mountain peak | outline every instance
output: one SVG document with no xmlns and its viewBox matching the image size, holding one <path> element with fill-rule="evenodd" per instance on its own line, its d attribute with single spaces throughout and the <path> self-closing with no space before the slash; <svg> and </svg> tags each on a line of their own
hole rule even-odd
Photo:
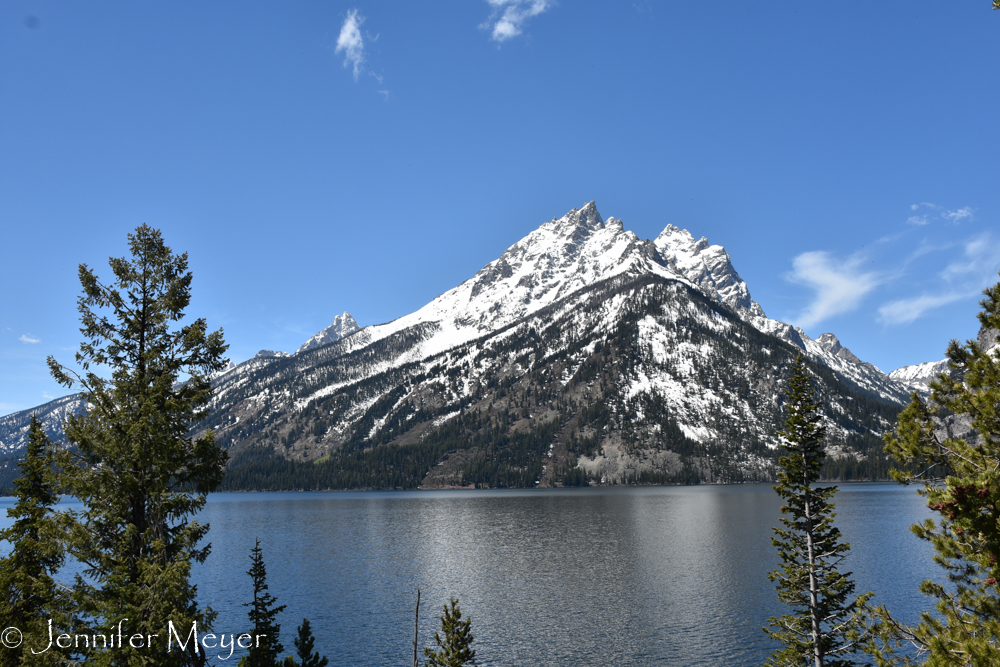
<svg viewBox="0 0 1000 667">
<path fill-rule="evenodd" d="M 603 219 L 598 211 L 594 201 L 590 201 L 581 208 L 574 208 L 560 218 L 554 218 L 548 223 L 543 224 L 539 229 L 555 229 L 561 235 L 569 236 L 577 243 L 591 233 L 606 228 Z"/>
<path fill-rule="evenodd" d="M 901 367 L 888 374 L 891 379 L 901 384 L 911 391 L 916 391 L 926 396 L 930 393 L 930 383 L 941 373 L 950 373 L 949 360 L 944 359 L 936 362 L 927 362 Z"/>
<path fill-rule="evenodd" d="M 281 351 L 277 351 L 266 349 L 261 349 L 252 359 L 258 359 L 281 358 L 292 356 L 289 354 Z M 230 370 L 230 367 L 225 370 Z"/>
<path fill-rule="evenodd" d="M 729 255 L 721 245 L 711 245 L 705 236 L 696 241 L 690 231 L 668 224 L 652 243 L 670 268 L 687 278 L 709 296 L 716 298 L 738 312 L 763 317 L 764 313 L 760 306 L 752 300 L 747 285 L 733 267 Z"/>
<path fill-rule="evenodd" d="M 571 217 L 575 211 L 580 222 L 593 229 L 603 228 L 604 222 L 597 209 L 595 200 L 591 200 L 580 209 L 578 211 L 575 209 L 566 216 Z"/>
<path fill-rule="evenodd" d="M 313 336 L 300 347 L 296 354 L 312 349 L 333 343 L 359 330 L 360 327 L 351 315 L 346 310 L 343 314 L 335 317 L 332 324 Z"/>
<path fill-rule="evenodd" d="M 833 333 L 822 333 L 816 340 L 825 346 L 829 348 L 831 352 L 836 353 L 841 347 L 839 340 Z"/>
</svg>

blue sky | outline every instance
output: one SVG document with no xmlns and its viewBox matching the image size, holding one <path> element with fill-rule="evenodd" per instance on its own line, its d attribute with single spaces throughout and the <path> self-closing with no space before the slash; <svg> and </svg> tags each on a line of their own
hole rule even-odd
<svg viewBox="0 0 1000 667">
<path fill-rule="evenodd" d="M 195 279 L 191 312 L 224 329 L 236 362 L 264 348 L 291 351 L 346 309 L 363 325 L 395 319 L 463 281 L 539 224 L 592 200 L 642 237 L 653 238 L 670 222 L 724 246 L 769 316 L 801 324 L 813 336 L 831 330 L 860 357 L 886 370 L 941 357 L 949 339 L 975 336 L 978 291 L 997 280 L 1000 258 L 1000 19 L 988 1 L 695 3 L 466 0 L 462 2 L 141 2 L 68 3 L 10 0 L 0 9 L 0 415 L 68 393 L 49 379 L 44 362 L 49 353 L 68 363 L 79 343 L 76 266 L 85 262 L 106 276 L 108 256 L 126 254 L 125 234 L 143 222 L 159 228 L 174 250 L 189 252 Z"/>
</svg>

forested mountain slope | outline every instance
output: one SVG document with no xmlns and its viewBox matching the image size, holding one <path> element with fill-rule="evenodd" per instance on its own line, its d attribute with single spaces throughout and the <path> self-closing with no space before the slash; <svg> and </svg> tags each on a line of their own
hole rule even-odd
<svg viewBox="0 0 1000 667">
<path fill-rule="evenodd" d="M 885 471 L 878 436 L 890 426 L 906 395 L 905 388 L 852 354 L 830 333 L 812 341 L 803 331 L 766 317 L 723 249 L 671 225 L 653 241 L 640 239 L 612 217 L 605 223 L 593 202 L 540 226 L 468 280 L 413 313 L 389 323 L 360 329 L 346 312 L 292 355 L 267 351 L 218 375 L 208 426 L 231 452 L 228 488 L 337 488 L 459 485 L 522 486 L 603 481 L 607 483 L 769 480 L 777 441 L 783 383 L 793 356 L 803 351 L 817 375 L 830 424 L 830 473 L 872 477 Z M 11 451 L 21 446 L 17 432 L 0 422 L 0 445 Z"/>
<path fill-rule="evenodd" d="M 496 332 L 417 362 L 392 364 L 434 333 L 433 327 L 398 334 L 356 351 L 336 344 L 325 349 L 325 359 L 277 361 L 268 373 L 246 378 L 239 390 L 220 392 L 220 400 L 245 408 L 217 410 L 210 425 L 237 454 L 227 484 L 232 488 L 335 488 L 457 485 L 520 486 L 581 483 L 585 478 L 608 483 L 645 482 L 737 481 L 769 479 L 781 414 L 783 384 L 798 348 L 758 330 L 684 282 L 649 275 L 614 277 L 582 290 Z M 857 477 L 885 472 L 878 433 L 890 427 L 899 408 L 848 384 L 827 367 L 813 365 L 830 423 L 832 470 Z M 275 455 L 289 461 L 276 466 Z"/>
</svg>

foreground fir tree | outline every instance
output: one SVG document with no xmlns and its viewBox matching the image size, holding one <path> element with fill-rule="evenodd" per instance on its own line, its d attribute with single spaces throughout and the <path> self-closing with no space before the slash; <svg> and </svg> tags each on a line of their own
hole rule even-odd
<svg viewBox="0 0 1000 667">
<path fill-rule="evenodd" d="M 298 660 L 289 655 L 283 664 L 287 667 L 326 667 L 328 663 L 328 658 L 320 655 L 318 651 L 314 651 L 315 640 L 308 619 L 304 618 L 302 623 L 297 630 L 297 636 L 294 641 Z"/>
<path fill-rule="evenodd" d="M 791 613 L 769 619 L 769 626 L 764 632 L 784 645 L 770 656 L 766 664 L 775 667 L 845 667 L 856 664 L 851 658 L 865 639 L 864 606 L 871 593 L 852 598 L 855 586 L 849 574 L 837 571 L 849 549 L 849 545 L 841 541 L 840 531 L 833 525 L 834 507 L 832 500 L 837 487 L 814 488 L 825 456 L 823 445 L 825 430 L 821 423 L 820 405 L 814 399 L 805 362 L 800 354 L 796 360 L 788 391 L 788 415 L 782 435 L 787 454 L 779 459 L 778 483 L 773 487 L 786 503 L 782 508 L 782 528 L 774 528 L 773 544 L 778 550 L 783 566 L 769 574 L 770 579 L 777 582 L 778 599 L 793 608 Z"/>
<path fill-rule="evenodd" d="M 886 644 L 875 654 L 879 665 L 913 664 L 912 658 L 902 657 L 895 651 L 908 644 L 916 648 L 917 656 L 929 666 L 1000 666 L 1000 509 L 1000 344 L 991 343 L 992 351 L 983 349 L 977 341 L 968 341 L 964 346 L 953 340 L 947 352 L 952 373 L 940 375 L 931 385 L 930 401 L 924 402 L 915 392 L 908 407 L 900 415 L 896 433 L 885 438 L 886 449 L 909 468 L 924 471 L 916 474 L 893 473 L 896 479 L 904 483 L 923 483 L 919 493 L 927 498 L 928 506 L 940 516 L 911 527 L 916 535 L 932 544 L 936 552 L 934 560 L 945 569 L 950 585 L 946 586 L 929 581 L 922 582 L 921 591 L 936 599 L 935 613 L 923 613 L 917 627 L 906 627 L 883 612 Z M 979 319 L 987 342 L 1000 328 L 1000 283 L 986 290 Z M 949 437 L 943 421 L 951 413 L 969 418 L 974 435 L 966 439 Z"/>
<path fill-rule="evenodd" d="M 428 659 L 425 665 L 432 667 L 461 667 L 475 664 L 476 651 L 470 647 L 474 638 L 471 632 L 471 619 L 462 620 L 462 615 L 458 601 L 451 597 L 450 606 L 445 604 L 441 618 L 441 633 L 435 632 L 435 641 L 438 647 L 438 651 L 433 651 L 429 648 L 425 648 L 424 653 Z"/>
<path fill-rule="evenodd" d="M 253 600 L 243 605 L 249 608 L 248 616 L 253 629 L 254 641 L 246 656 L 240 660 L 240 667 L 277 667 L 280 661 L 279 657 L 285 647 L 279 642 L 280 625 L 277 621 L 277 615 L 285 609 L 286 605 L 276 605 L 276 599 L 268 590 L 266 567 L 258 538 L 251 552 L 251 566 L 247 573 L 251 578 L 253 586 Z"/>
<path fill-rule="evenodd" d="M 85 264 L 78 267 L 83 293 L 78 302 L 84 338 L 76 357 L 80 372 L 73 371 L 48 358 L 53 377 L 66 387 L 80 385 L 88 405 L 85 413 L 68 419 L 63 430 L 70 445 L 61 456 L 61 487 L 81 501 L 83 510 L 63 514 L 67 552 L 84 565 L 85 576 L 76 578 L 76 600 L 95 633 L 126 619 L 123 626 L 131 633 L 163 635 L 171 620 L 177 628 L 189 628 L 196 621 L 201 631 L 211 625 L 212 613 L 198 607 L 195 586 L 190 583 L 190 566 L 207 558 L 209 546 L 198 546 L 209 527 L 191 520 L 221 480 L 226 456 L 209 432 L 196 438 L 191 436 L 191 427 L 205 416 L 211 393 L 209 375 L 225 367 L 222 330 L 209 334 L 204 319 L 182 324 L 190 298 L 191 279 L 186 254 L 174 254 L 157 231 L 143 224 L 128 236 L 131 257 L 109 259 L 113 280 L 104 283 Z M 206 656 L 188 643 L 188 652 L 108 650 L 94 651 L 87 659 L 90 664 L 131 664 L 139 659 L 146 665 L 203 664 Z"/>
<path fill-rule="evenodd" d="M 19 646 L 0 648 L 0 667 L 11 667 L 18 665 L 56 665 L 67 661 L 68 653 L 59 649 L 39 655 L 32 654 L 28 647 L 34 646 L 39 652 L 45 645 L 43 638 L 47 637 L 47 623 L 50 618 L 64 628 L 72 625 L 71 606 L 67 591 L 54 581 L 54 575 L 64 560 L 64 553 L 56 537 L 52 508 L 59 501 L 53 478 L 51 445 L 37 417 L 33 415 L 29 426 L 29 437 L 23 460 L 19 463 L 20 477 L 14 481 L 16 504 L 6 513 L 15 522 L 0 533 L 0 539 L 10 544 L 11 552 L 0 561 L 0 618 L 5 627 L 11 626 L 21 631 L 23 642 Z"/>
</svg>

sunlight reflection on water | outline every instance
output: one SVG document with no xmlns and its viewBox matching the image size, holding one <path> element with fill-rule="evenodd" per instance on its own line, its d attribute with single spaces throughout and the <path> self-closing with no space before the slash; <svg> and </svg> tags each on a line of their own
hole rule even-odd
<svg viewBox="0 0 1000 667">
<path fill-rule="evenodd" d="M 422 589 L 421 646 L 432 644 L 442 606 L 451 595 L 460 598 L 464 614 L 472 618 L 479 663 L 486 665 L 675 665 L 679 667 L 760 665 L 771 647 L 760 629 L 769 616 L 784 612 L 765 573 L 777 565 L 770 530 L 780 516 L 780 501 L 769 485 L 416 492 L 214 493 L 199 520 L 211 522 L 212 556 L 193 570 L 201 601 L 219 611 L 216 632 L 243 632 L 247 624 L 244 603 L 250 596 L 249 551 L 259 536 L 266 560 L 271 591 L 288 609 L 281 615 L 285 652 L 292 653 L 295 628 L 307 616 L 317 638 L 316 649 L 329 656 L 331 665 L 407 665 L 412 658 L 413 605 L 417 586 Z M 847 566 L 854 571 L 859 591 L 875 590 L 876 600 L 911 621 L 927 602 L 917 591 L 919 580 L 940 576 L 930 560 L 930 549 L 911 534 L 907 527 L 929 514 L 914 489 L 891 484 L 846 484 L 837 495 L 837 524 L 853 547 Z M 0 499 L 0 510 L 11 506 L 12 499 Z"/>
</svg>

